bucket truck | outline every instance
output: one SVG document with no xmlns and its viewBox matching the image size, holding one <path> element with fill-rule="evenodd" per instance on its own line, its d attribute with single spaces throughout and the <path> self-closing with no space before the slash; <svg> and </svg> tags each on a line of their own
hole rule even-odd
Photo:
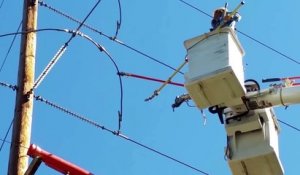
<svg viewBox="0 0 300 175">
<path fill-rule="evenodd" d="M 274 85 L 267 89 L 261 90 L 258 84 L 255 80 L 245 80 L 244 76 L 243 59 L 245 52 L 240 43 L 234 30 L 228 26 L 187 40 L 184 43 L 189 60 L 188 65 L 188 70 L 185 74 L 185 81 L 184 85 L 189 95 L 199 109 L 204 109 L 208 108 L 210 112 L 218 114 L 221 122 L 225 126 L 227 141 L 225 149 L 225 153 L 228 163 L 233 175 L 283 175 L 284 171 L 279 157 L 278 136 L 280 130 L 276 116 L 274 112 L 273 107 L 290 105 L 300 103 L 300 85 L 292 82 L 280 85 Z"/>
</svg>

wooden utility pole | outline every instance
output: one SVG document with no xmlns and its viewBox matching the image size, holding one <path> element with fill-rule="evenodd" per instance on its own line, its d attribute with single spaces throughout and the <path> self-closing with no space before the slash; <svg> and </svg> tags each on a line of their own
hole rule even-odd
<svg viewBox="0 0 300 175">
<path fill-rule="evenodd" d="M 33 94 L 28 95 L 28 93 L 34 84 L 35 61 L 36 43 L 36 32 L 31 32 L 26 34 L 22 34 L 20 52 L 18 76 L 18 88 L 16 96 L 16 99 L 13 128 L 10 152 L 10 156 L 8 170 L 8 175 L 24 175 L 28 166 L 28 160 L 27 151 L 30 145 L 31 129 L 32 116 L 33 106 Z M 37 11 L 38 5 L 37 0 L 24 0 L 23 11 L 23 16 L 22 31 L 29 31 L 36 30 L 37 24 Z"/>
</svg>

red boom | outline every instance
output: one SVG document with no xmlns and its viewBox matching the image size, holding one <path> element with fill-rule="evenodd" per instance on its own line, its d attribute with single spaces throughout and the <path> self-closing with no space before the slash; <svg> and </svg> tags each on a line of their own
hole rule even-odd
<svg viewBox="0 0 300 175">
<path fill-rule="evenodd" d="M 29 149 L 28 150 L 27 155 L 28 155 L 33 158 L 38 157 L 48 166 L 52 168 L 61 173 L 71 175 L 91 175 L 93 174 L 71 163 L 66 161 L 61 158 L 50 153 L 33 144 L 31 144 Z"/>
</svg>

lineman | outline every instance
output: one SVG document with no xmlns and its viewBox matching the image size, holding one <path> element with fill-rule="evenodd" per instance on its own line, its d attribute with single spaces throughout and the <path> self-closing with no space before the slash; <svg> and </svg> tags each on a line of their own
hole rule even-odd
<svg viewBox="0 0 300 175">
<path fill-rule="evenodd" d="M 228 12 L 226 8 L 222 7 L 220 8 L 219 8 L 214 11 L 213 18 L 211 22 L 211 24 L 212 28 L 210 30 L 212 31 L 218 28 L 218 27 L 222 28 L 223 27 L 231 27 L 232 29 L 236 29 L 235 28 L 236 21 L 237 22 L 241 20 L 241 17 L 236 11 L 233 15 L 232 13 L 234 12 Z"/>
</svg>

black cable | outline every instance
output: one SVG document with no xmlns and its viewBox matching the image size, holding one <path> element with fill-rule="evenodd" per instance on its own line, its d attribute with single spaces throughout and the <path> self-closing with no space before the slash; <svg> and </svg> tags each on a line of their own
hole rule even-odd
<svg viewBox="0 0 300 175">
<path fill-rule="evenodd" d="M 187 106 L 190 107 L 197 107 L 194 105 L 192 105 L 188 103 L 190 102 L 186 101 Z"/>
<path fill-rule="evenodd" d="M 118 40 L 114 40 L 114 41 L 123 46 L 127 47 L 127 48 L 136 52 L 156 62 L 175 71 L 176 71 L 176 68 L 173 67 L 167 64 L 162 62 L 163 61 L 160 61 L 157 59 L 142 52 L 136 49 L 129 45 L 122 42 Z M 180 74 L 184 74 L 183 72 L 179 71 Z"/>
<path fill-rule="evenodd" d="M 277 50 L 270 46 L 269 46 L 266 44 L 250 36 L 244 33 L 239 30 L 236 29 L 236 31 L 252 40 L 269 49 L 282 56 L 290 60 L 291 61 L 297 63 L 295 64 L 300 64 L 300 62 L 295 59 L 290 57 L 283 53 Z"/>
<path fill-rule="evenodd" d="M 200 9 L 194 6 L 193 5 L 186 2 L 182 0 L 178 0 L 190 7 L 206 15 L 207 16 L 212 18 L 214 16 L 212 16 Z"/>
<path fill-rule="evenodd" d="M 83 25 L 88 18 L 92 13 L 101 1 L 102 0 L 98 0 L 91 10 L 89 12 L 84 19 L 79 25 L 76 30 L 76 32 L 79 31 L 79 30 Z M 68 45 L 71 41 L 76 35 L 77 34 L 73 34 L 70 38 L 65 44 L 66 45 Z"/>
<path fill-rule="evenodd" d="M 1 139 L 0 137 L 0 141 L 5 142 L 3 143 L 7 143 L 13 146 L 17 146 L 16 145 L 23 148 L 28 149 L 29 149 L 29 147 L 22 145 L 18 143 L 14 143 L 11 141 L 5 140 L 7 139 Z"/>
<path fill-rule="evenodd" d="M 168 159 L 178 163 L 196 171 L 203 174 L 207 175 L 209 174 L 205 172 L 186 163 L 159 151 L 144 144 L 135 140 L 131 139 L 128 137 L 122 134 L 118 131 L 114 131 L 104 126 L 89 119 L 84 116 L 80 115 L 65 108 L 61 106 L 47 100 L 40 96 L 34 95 L 35 100 L 40 101 L 50 106 L 63 112 L 67 114 L 83 121 L 97 128 L 108 132 L 116 136 L 124 139 L 128 141 L 155 153 Z"/>
<path fill-rule="evenodd" d="M 117 38 L 117 36 L 121 27 L 122 21 L 122 11 L 121 4 L 120 0 L 118 0 L 119 15 L 119 20 L 117 22 L 116 31 L 114 36 L 113 39 Z"/>
<path fill-rule="evenodd" d="M 87 24 L 83 24 L 83 28 L 84 27 L 94 32 L 99 34 L 100 35 L 105 37 L 131 50 L 148 58 L 153 61 L 160 64 L 173 70 L 175 70 L 177 69 L 167 64 L 162 62 L 155 58 L 141 51 L 140 51 L 133 47 L 113 37 L 111 37 L 104 33 Z M 41 1 L 39 1 L 39 3 L 40 5 L 45 7 L 62 16 L 74 22 L 79 24 L 80 22 L 80 21 L 65 13 L 52 7 L 45 3 Z M 183 74 L 183 72 L 178 72 L 181 74 Z"/>
<path fill-rule="evenodd" d="M 9 55 L 11 50 L 16 38 L 17 34 L 15 34 L 10 45 L 8 50 L 7 51 L 5 56 L 2 62 L 0 69 L 0 74 L 4 66 Z M 20 32 L 19 31 L 22 25 L 22 19 L 18 27 L 16 32 Z M 1 9 L 1 5 L 0 7 Z"/>
<path fill-rule="evenodd" d="M 6 142 L 6 140 L 11 129 L 13 124 L 14 118 L 13 118 L 11 122 L 9 127 L 8 128 L 4 137 L 4 139 L 0 139 L 2 142 L 0 148 L 0 152 L 1 152 L 5 142 Z M 17 87 L 18 86 L 9 84 L 2 82 L 0 82 L 0 86 L 6 87 L 14 91 L 18 90 L 17 89 Z"/>
<path fill-rule="evenodd" d="M 144 148 L 156 153 L 160 155 L 176 162 L 183 165 L 196 171 L 203 174 L 208 175 L 208 173 L 201 170 L 190 165 L 179 160 L 165 154 L 152 148 L 145 145 L 141 143 L 131 139 L 125 136 L 121 135 L 122 136 L 118 136 L 120 137 L 131 142 Z"/>
<path fill-rule="evenodd" d="M 63 32 L 70 33 L 74 31 L 66 29 L 50 28 L 43 28 L 45 29 L 40 29 L 25 31 L 16 32 L 12 33 L 1 34 L 0 37 L 1 39 L 1 37 L 5 37 L 14 35 L 18 34 L 17 35 L 21 34 L 25 34 L 33 32 L 49 31 L 54 31 Z"/>
<path fill-rule="evenodd" d="M 40 75 L 37 80 L 34 84 L 32 88 L 28 91 L 27 95 L 32 94 L 33 92 L 38 86 L 46 76 L 55 64 L 65 51 L 68 46 L 73 39 L 74 39 L 77 34 L 79 30 L 83 25 L 88 18 L 96 8 L 101 1 L 102 0 L 98 0 L 96 3 L 86 16 L 82 22 L 81 21 L 75 32 L 73 32 L 71 37 L 64 44 L 58 51 L 55 55 L 52 60 L 46 67 L 42 73 Z"/>
<path fill-rule="evenodd" d="M 236 31 L 250 39 L 271 50 L 287 59 L 290 59 L 288 60 L 292 61 L 297 64 L 300 64 L 300 62 L 295 59 L 290 57 L 285 54 L 262 42 L 242 32 L 236 29 Z M 203 11 L 196 7 L 191 4 L 188 3 L 182 0 L 178 0 L 185 4 L 194 9 L 195 9 L 200 12 L 212 18 L 212 16 Z"/>
<path fill-rule="evenodd" d="M 91 38 L 89 36 L 82 33 L 79 35 L 85 38 L 94 44 L 101 52 L 103 51 L 109 58 L 112 62 L 117 72 L 118 78 L 119 78 L 120 92 L 120 111 L 118 111 L 118 131 L 122 130 L 121 129 L 121 125 L 123 114 L 123 89 L 122 76 L 121 76 L 119 68 L 112 56 L 107 52 L 105 48 L 98 43 L 96 42 Z"/>
<path fill-rule="evenodd" d="M 83 34 L 82 32 L 70 30 L 68 29 L 47 28 L 45 29 L 40 29 L 29 31 L 23 32 L 19 32 L 11 33 L 0 35 L 0 38 L 6 36 L 21 34 L 26 34 L 32 32 L 51 31 L 57 31 L 61 32 L 72 33 L 73 35 L 77 35 L 81 36 L 86 39 L 93 43 L 101 52 L 103 51 L 109 58 L 112 62 L 114 66 L 117 71 L 117 74 L 119 78 L 120 90 L 120 111 L 118 111 L 118 118 L 119 116 L 118 123 L 119 132 L 121 128 L 121 124 L 123 116 L 123 87 L 122 78 L 118 66 L 112 56 L 107 52 L 105 48 L 100 45 L 99 43 L 95 42 L 92 38 L 87 35 Z"/>
<path fill-rule="evenodd" d="M 300 129 L 294 126 L 283 121 L 279 119 L 277 119 L 279 122 L 295 130 L 300 132 Z"/>
<path fill-rule="evenodd" d="M 1 9 L 4 3 L 4 0 L 2 0 L 1 4 L 0 5 L 0 9 Z"/>
<path fill-rule="evenodd" d="M 13 119 L 10 124 L 9 128 L 7 130 L 3 140 L 2 139 L 2 143 L 0 147 L 0 153 L 4 145 L 5 141 L 6 140 L 9 133 L 11 129 L 14 119 Z"/>
</svg>

